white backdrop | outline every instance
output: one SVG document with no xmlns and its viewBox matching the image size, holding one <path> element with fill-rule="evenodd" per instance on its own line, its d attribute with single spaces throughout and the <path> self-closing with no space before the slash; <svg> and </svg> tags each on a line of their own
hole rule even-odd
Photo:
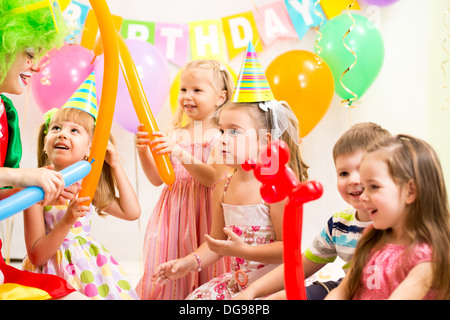
<svg viewBox="0 0 450 320">
<path fill-rule="evenodd" d="M 450 111 L 442 112 L 440 105 L 443 99 L 441 63 L 445 58 L 441 45 L 444 32 L 441 20 L 445 9 L 444 1 L 400 0 L 393 5 L 380 8 L 375 18 L 383 37 L 385 46 L 385 57 L 382 69 L 376 80 L 360 100 L 355 109 L 346 109 L 340 105 L 340 98 L 335 94 L 329 110 L 312 132 L 303 139 L 302 146 L 305 160 L 310 165 L 309 178 L 322 182 L 325 194 L 318 200 L 304 206 L 304 221 L 303 246 L 307 245 L 321 229 L 334 211 L 347 208 L 347 204 L 341 199 L 337 191 L 335 173 L 331 152 L 333 145 L 340 135 L 354 123 L 369 121 L 377 123 L 394 133 L 409 133 L 430 140 L 439 150 L 448 173 L 450 158 L 445 146 L 449 137 Z M 158 198 L 162 187 L 154 187 L 145 178 L 135 154 L 134 136 L 114 122 L 112 132 L 117 140 L 117 147 L 122 157 L 122 163 L 138 194 L 142 209 L 142 216 L 138 221 L 128 222 L 109 217 L 104 218 L 96 217 L 92 224 L 94 234 L 119 261 L 140 261 L 145 230 L 150 215 Z M 182 23 L 221 17 L 251 10 L 257 5 L 265 4 L 272 0 L 230 0 L 226 1 L 206 0 L 167 0 L 163 1 L 147 0 L 108 0 L 111 13 L 130 20 Z M 42 114 L 30 93 L 17 97 L 11 97 L 17 106 L 21 120 L 24 154 L 21 167 L 35 167 L 36 135 Z M 312 28 L 301 40 L 278 40 L 258 55 L 262 65 L 265 69 L 275 57 L 285 52 L 297 49 L 313 51 L 315 33 Z M 25 253 L 23 234 L 22 213 L 14 217 L 14 227 L 11 243 L 11 258 L 22 258 Z M 160 129 L 167 129 L 172 117 L 170 110 L 168 96 L 164 107 L 156 117 Z M 241 54 L 227 63 L 238 73 L 243 58 Z M 365 3 L 361 0 L 361 14 L 367 16 L 372 14 Z M 170 64 L 171 80 L 180 68 Z M 82 3 L 89 5 L 88 0 L 77 0 Z"/>
</svg>

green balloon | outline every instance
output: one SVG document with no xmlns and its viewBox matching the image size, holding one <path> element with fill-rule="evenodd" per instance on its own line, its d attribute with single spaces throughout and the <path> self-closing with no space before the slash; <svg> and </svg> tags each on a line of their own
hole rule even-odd
<svg viewBox="0 0 450 320">
<path fill-rule="evenodd" d="M 341 77 L 345 70 L 351 66 L 356 61 L 355 65 L 343 75 L 342 82 L 348 89 L 356 94 L 358 99 L 362 96 L 374 81 L 382 67 L 384 56 L 384 46 L 382 37 L 379 31 L 371 21 L 361 15 L 355 14 L 351 14 L 355 21 L 355 26 L 347 35 L 344 41 L 343 38 L 347 31 L 352 27 L 353 23 L 350 17 L 345 13 L 328 20 L 321 28 L 322 39 L 316 44 L 322 48 L 322 52 L 318 53 L 319 48 L 315 48 L 316 53 L 327 63 L 331 70 L 333 75 L 335 86 L 335 91 L 341 98 L 346 99 L 354 98 L 354 95 L 345 90 L 341 83 Z M 357 58 L 345 47 L 343 40 L 351 50 L 353 50 Z"/>
</svg>

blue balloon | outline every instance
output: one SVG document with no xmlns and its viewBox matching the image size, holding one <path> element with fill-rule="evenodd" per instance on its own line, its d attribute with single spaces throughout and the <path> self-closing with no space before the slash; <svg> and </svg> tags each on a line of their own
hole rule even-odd
<svg viewBox="0 0 450 320">
<path fill-rule="evenodd" d="M 1 201 L 0 202 L 0 221 L 28 208 L 29 207 L 44 199 L 44 192 L 41 187 L 33 186 L 25 189 Z M 91 165 L 88 161 L 82 160 L 60 171 L 63 175 L 65 186 L 69 186 L 86 176 L 91 171 Z"/>
</svg>

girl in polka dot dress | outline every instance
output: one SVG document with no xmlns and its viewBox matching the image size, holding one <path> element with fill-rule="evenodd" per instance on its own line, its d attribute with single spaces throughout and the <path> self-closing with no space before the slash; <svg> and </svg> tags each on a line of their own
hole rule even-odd
<svg viewBox="0 0 450 320">
<path fill-rule="evenodd" d="M 94 211 L 94 207 L 81 205 L 83 201 L 88 201 L 90 197 L 82 197 L 71 201 L 65 206 L 49 206 L 35 205 L 26 210 L 24 214 L 25 242 L 28 254 L 23 263 L 23 269 L 32 272 L 57 275 L 65 279 L 77 290 L 92 299 L 139 299 L 132 285 L 117 262 L 98 240 L 92 237 L 90 224 Z M 83 159 L 89 154 L 96 118 L 96 109 L 94 114 L 71 107 L 64 107 L 51 115 L 46 114 L 46 122 L 42 125 L 39 137 L 38 156 L 39 166 L 52 164 L 57 172 Z M 93 201 L 99 214 L 103 211 L 113 216 L 126 220 L 134 220 L 140 217 L 140 207 L 135 193 L 120 164 L 115 148 L 110 141 L 107 147 L 103 169 Z M 115 196 L 116 187 L 120 198 Z"/>
</svg>

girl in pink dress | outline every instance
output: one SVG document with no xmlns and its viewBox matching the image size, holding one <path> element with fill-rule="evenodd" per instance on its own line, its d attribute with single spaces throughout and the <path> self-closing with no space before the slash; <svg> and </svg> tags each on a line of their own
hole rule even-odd
<svg viewBox="0 0 450 320">
<path fill-rule="evenodd" d="M 152 299 L 175 300 L 183 299 L 198 286 L 228 269 L 224 260 L 222 260 L 198 274 L 193 274 L 180 279 L 165 287 L 155 286 L 151 279 L 156 267 L 165 261 L 180 258 L 193 251 L 203 242 L 203 235 L 210 232 L 212 210 L 210 201 L 214 186 L 225 175 L 226 167 L 214 160 L 213 149 L 220 136 L 213 114 L 228 101 L 233 89 L 233 79 L 223 64 L 215 60 L 196 60 L 186 65 L 181 73 L 178 101 L 179 106 L 170 138 L 161 132 L 152 133 L 158 137 L 149 145 L 160 154 L 169 152 L 176 178 L 172 186 L 165 186 L 149 220 L 144 241 L 144 273 L 136 288 L 141 299 Z M 148 146 L 150 140 L 140 124 L 136 138 L 137 148 L 142 168 L 150 182 L 157 186 L 162 184 Z M 188 119 L 187 125 L 182 122 L 184 113 Z"/>
<path fill-rule="evenodd" d="M 364 187 L 364 191 L 360 198 L 373 221 L 373 227 L 368 228 L 358 243 L 354 257 L 351 263 L 351 269 L 340 285 L 328 295 L 328 299 L 450 299 L 450 276 L 448 272 L 450 265 L 450 215 L 445 184 L 440 163 L 434 150 L 423 140 L 407 135 L 399 135 L 372 146 L 364 157 L 360 166 L 361 181 Z"/>
<path fill-rule="evenodd" d="M 283 243 L 282 238 L 282 224 L 285 201 L 269 204 L 265 203 L 260 194 L 261 182 L 257 180 L 253 172 L 244 170 L 240 165 L 249 159 L 256 159 L 265 148 L 270 139 L 283 139 L 289 147 L 292 155 L 292 160 L 289 164 L 302 182 L 307 179 L 306 166 L 301 159 L 298 142 L 298 127 L 291 122 L 295 117 L 287 104 L 275 102 L 270 104 L 260 103 L 229 103 L 220 110 L 219 125 L 223 133 L 220 146 L 220 150 L 224 161 L 229 167 L 234 169 L 234 173 L 217 185 L 212 199 L 213 219 L 210 235 L 205 235 L 205 241 L 199 248 L 180 259 L 169 261 L 158 266 L 154 274 L 154 280 L 162 285 L 171 285 L 175 279 L 194 274 L 225 256 L 232 257 L 231 271 L 224 273 L 193 291 L 186 299 L 191 300 L 228 300 L 259 278 L 277 266 L 282 262 Z M 287 127 L 278 131 L 271 127 L 269 118 L 273 118 L 274 112 Z M 287 114 L 292 115 L 289 120 Z"/>
</svg>

